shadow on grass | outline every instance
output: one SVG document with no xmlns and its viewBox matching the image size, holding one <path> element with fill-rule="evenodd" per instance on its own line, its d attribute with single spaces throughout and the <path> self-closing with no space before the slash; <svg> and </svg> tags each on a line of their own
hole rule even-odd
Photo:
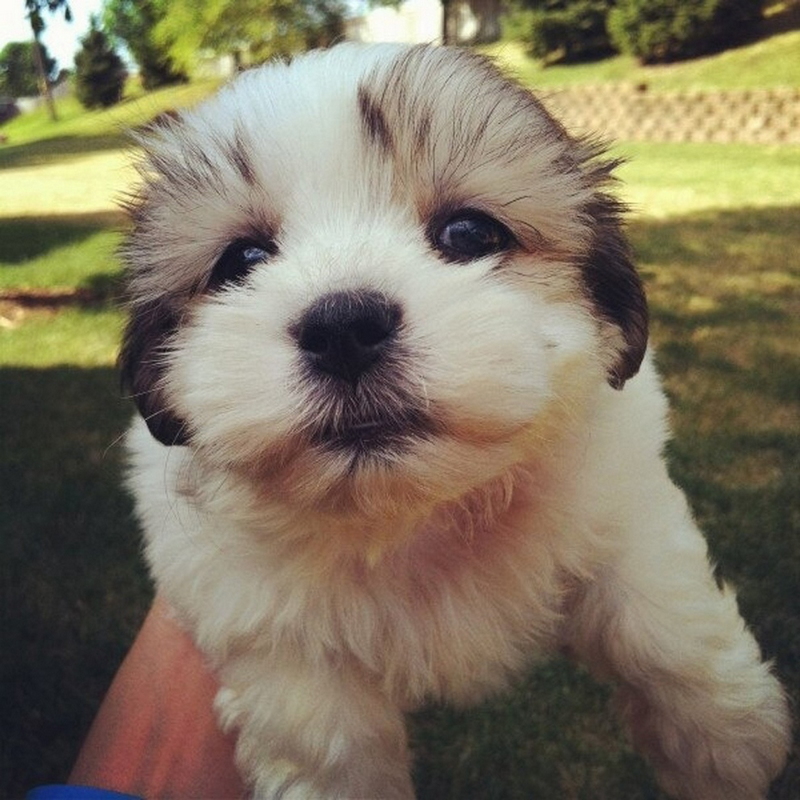
<svg viewBox="0 0 800 800">
<path fill-rule="evenodd" d="M 88 307 L 103 303 L 118 303 L 123 294 L 121 268 L 117 250 L 127 223 L 124 216 L 114 212 L 34 217 L 0 218 L 0 304 L 5 308 L 58 310 L 70 306 Z"/>
<path fill-rule="evenodd" d="M 123 230 L 126 224 L 126 216 L 121 212 L 110 211 L 81 214 L 47 215 L 38 216 L 0 217 L 0 261 L 5 269 L 24 264 L 32 259 L 45 255 L 52 250 L 71 244 L 79 244 L 94 234 L 111 229 Z"/>
<path fill-rule="evenodd" d="M 548 800 L 559 798 L 583 798 L 594 800 L 667 800 L 657 787 L 649 766 L 629 747 L 616 717 L 609 712 L 610 690 L 592 680 L 585 671 L 560 658 L 539 666 L 511 690 L 474 708 L 461 710 L 435 705 L 411 716 L 410 737 L 415 756 L 414 778 L 419 800 Z"/>
<path fill-rule="evenodd" d="M 149 587 L 139 556 L 138 534 L 132 518 L 130 501 L 121 489 L 121 436 L 131 410 L 120 398 L 115 370 L 61 367 L 49 369 L 3 368 L 0 373 L 0 557 L 3 590 L 0 632 L 0 705 L 4 710 L 4 744 L 0 761 L 0 797 L 18 797 L 34 785 L 64 780 L 99 702 L 142 617 L 149 598 Z"/>
<path fill-rule="evenodd" d="M 795 715 L 800 705 L 800 505 L 800 431 L 772 430 L 762 431 L 717 432 L 673 441 L 668 448 L 671 470 L 676 479 L 687 491 L 693 509 L 708 538 L 711 553 L 721 577 L 732 582 L 736 589 L 740 610 L 752 629 L 766 658 L 771 660 L 791 699 Z M 800 796 L 800 746 L 796 731 L 793 757 L 769 797 L 781 800 L 794 800 Z M 800 386 L 796 381 L 794 388 L 796 397 Z"/>
<path fill-rule="evenodd" d="M 540 667 L 510 693 L 476 708 L 462 711 L 436 706 L 414 715 L 411 727 L 416 759 L 416 779 L 419 800 L 549 800 L 563 797 L 597 800 L 654 800 L 666 797 L 658 791 L 649 767 L 630 750 L 609 708 L 609 692 L 566 662 L 556 661 Z M 800 496 L 800 433 L 777 430 L 753 433 L 697 435 L 671 442 L 667 454 L 675 481 L 687 490 L 695 513 L 708 538 L 719 577 L 736 585 L 740 610 L 789 693 L 795 709 L 800 706 L 800 542 L 798 503 Z M 796 740 L 790 763 L 771 789 L 770 800 L 796 800 L 800 795 L 800 754 Z M 763 475 L 763 463 L 769 463 L 769 475 Z M 740 474 L 731 476 L 732 465 Z"/>
<path fill-rule="evenodd" d="M 660 366 L 670 379 L 668 385 L 676 398 L 684 395 L 688 403 L 697 399 L 697 388 L 733 396 L 769 399 L 774 404 L 797 404 L 800 393 L 800 277 L 800 225 L 800 206 L 703 212 L 684 218 L 662 221 L 638 220 L 630 227 L 640 269 L 645 278 L 653 322 L 653 338 Z M 755 424 L 761 421 L 755 416 L 750 421 Z M 691 384 L 692 392 L 684 391 Z"/>
<path fill-rule="evenodd" d="M 630 226 L 640 266 L 646 270 L 654 263 L 677 263 L 702 269 L 710 263 L 716 263 L 721 258 L 734 259 L 732 266 L 736 267 L 736 259 L 749 254 L 740 250 L 750 237 L 766 237 L 773 242 L 796 239 L 799 234 L 800 206 L 777 206 L 711 210 L 696 212 L 684 217 L 672 217 L 665 220 L 635 219 Z M 796 275 L 800 263 L 796 258 L 786 262 L 787 268 L 793 268 Z M 765 258 L 773 253 L 764 253 Z"/>
<path fill-rule="evenodd" d="M 18 145 L 11 143 L 0 146 L 0 168 L 18 168 L 43 165 L 55 162 L 67 162 L 75 158 L 100 152 L 117 150 L 132 147 L 132 142 L 128 135 L 121 128 L 120 133 L 93 135 L 79 134 L 58 136 Z"/>
<path fill-rule="evenodd" d="M 800 392 L 800 359 L 763 347 L 758 348 L 758 356 L 753 365 L 746 369 L 721 355 L 707 355 L 701 346 L 690 342 L 667 342 L 659 348 L 657 356 L 661 369 L 677 377 L 686 371 L 704 371 L 709 376 L 716 376 L 725 380 L 727 393 L 753 393 L 782 404 L 796 403 Z"/>
<path fill-rule="evenodd" d="M 687 492 L 708 540 L 721 577 L 738 585 L 741 609 L 794 700 L 800 706 L 800 522 L 800 432 L 796 423 L 800 409 L 800 361 L 796 356 L 800 332 L 800 227 L 800 207 L 711 211 L 663 221 L 637 220 L 630 227 L 640 265 L 648 280 L 659 363 L 677 403 L 678 438 L 668 449 L 672 475 Z M 659 796 L 648 769 L 627 748 L 608 712 L 608 693 L 564 662 L 538 669 L 510 695 L 467 712 L 435 707 L 413 717 L 417 785 L 421 799 L 573 798 L 649 800 Z M 800 761 L 796 752 L 769 795 L 774 800 L 796 800 L 800 795 Z M 724 401 L 734 407 L 729 416 Z"/>
</svg>

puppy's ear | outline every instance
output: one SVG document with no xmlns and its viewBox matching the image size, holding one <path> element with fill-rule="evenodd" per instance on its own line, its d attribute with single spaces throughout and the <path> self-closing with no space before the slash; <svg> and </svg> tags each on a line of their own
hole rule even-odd
<svg viewBox="0 0 800 800">
<path fill-rule="evenodd" d="M 620 329 L 624 344 L 607 375 L 608 382 L 614 389 L 621 389 L 627 380 L 637 373 L 645 353 L 648 336 L 648 308 L 643 286 L 633 263 L 629 244 L 623 232 L 621 219 L 624 208 L 618 201 L 608 195 L 598 194 L 586 209 L 593 233 L 591 247 L 582 268 L 583 280 L 598 313 Z"/>
<path fill-rule="evenodd" d="M 163 378 L 165 367 L 165 346 L 169 336 L 178 328 L 178 315 L 165 301 L 155 301 L 133 307 L 125 332 L 119 362 L 123 387 L 132 397 L 153 436 L 167 446 L 187 444 L 188 434 L 185 423 L 171 409 L 166 397 L 163 385 Z"/>
</svg>

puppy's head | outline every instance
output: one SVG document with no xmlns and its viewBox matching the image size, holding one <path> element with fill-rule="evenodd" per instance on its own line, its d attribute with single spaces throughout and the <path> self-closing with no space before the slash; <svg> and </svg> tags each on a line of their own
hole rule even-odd
<svg viewBox="0 0 800 800">
<path fill-rule="evenodd" d="M 161 123 L 144 134 L 143 186 L 131 206 L 135 228 L 125 250 L 132 304 L 122 355 L 123 376 L 154 436 L 165 444 L 189 444 L 199 456 L 254 479 L 289 502 L 330 507 L 452 499 L 531 456 L 606 383 L 619 390 L 640 366 L 647 339 L 646 304 L 620 228 L 620 207 L 604 190 L 613 164 L 600 160 L 598 149 L 570 138 L 533 97 L 479 57 L 446 48 L 344 45 L 246 73 L 198 109 Z"/>
</svg>

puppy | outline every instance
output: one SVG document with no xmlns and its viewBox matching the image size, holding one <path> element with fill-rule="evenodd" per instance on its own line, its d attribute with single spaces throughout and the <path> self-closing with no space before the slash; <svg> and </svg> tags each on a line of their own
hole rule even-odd
<svg viewBox="0 0 800 800">
<path fill-rule="evenodd" d="M 622 707 L 636 744 L 649 756 L 667 793 L 692 800 L 762 799 L 787 754 L 789 722 L 785 697 L 737 612 L 734 594 L 716 585 L 702 537 L 663 463 L 666 406 L 647 348 L 647 305 L 621 229 L 621 205 L 606 193 L 613 167 L 596 146 L 571 138 L 530 94 L 476 55 L 447 48 L 343 45 L 247 72 L 199 108 L 160 122 L 144 134 L 143 185 L 130 205 L 135 228 L 125 248 L 132 308 L 121 357 L 124 378 L 144 418 L 131 432 L 132 477 L 153 577 L 221 678 L 217 707 L 222 727 L 238 730 L 237 761 L 258 798 L 412 798 L 403 714 L 431 697 L 469 703 L 501 688 L 536 658 L 563 648 L 618 685 Z"/>
</svg>

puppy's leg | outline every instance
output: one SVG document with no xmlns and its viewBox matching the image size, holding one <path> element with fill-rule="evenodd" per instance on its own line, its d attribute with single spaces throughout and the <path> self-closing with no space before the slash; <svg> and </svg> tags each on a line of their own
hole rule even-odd
<svg viewBox="0 0 800 800">
<path fill-rule="evenodd" d="M 620 682 L 620 703 L 637 745 L 651 760 L 666 791 L 686 800 L 757 800 L 765 797 L 770 780 L 781 770 L 788 750 L 790 722 L 783 690 L 760 657 L 758 646 L 740 618 L 732 591 L 718 589 L 708 564 L 705 543 L 692 521 L 684 499 L 665 479 L 660 488 L 663 502 L 654 504 L 652 514 L 643 515 L 639 525 L 626 520 L 619 554 L 582 596 L 571 624 L 568 644 L 591 666 Z"/>
<path fill-rule="evenodd" d="M 366 680 L 341 665 L 312 667 L 283 660 L 279 665 L 272 658 L 257 654 L 239 658 L 222 669 L 224 687 L 219 693 L 216 705 L 223 727 L 238 729 L 236 758 L 245 776 L 250 778 L 256 798 L 290 800 L 317 800 L 339 798 L 385 798 L 389 800 L 407 800 L 413 796 L 404 723 L 400 710 Z"/>
</svg>

